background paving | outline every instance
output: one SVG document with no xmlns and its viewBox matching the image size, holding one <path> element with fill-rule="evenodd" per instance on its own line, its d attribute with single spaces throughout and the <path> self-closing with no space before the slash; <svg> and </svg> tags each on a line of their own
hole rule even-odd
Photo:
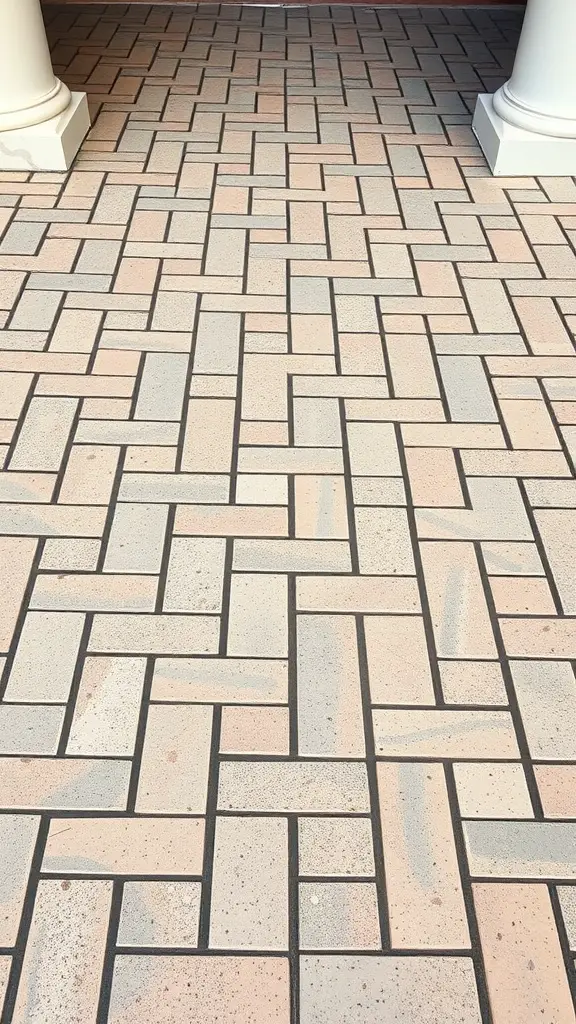
<svg viewBox="0 0 576 1024">
<path fill-rule="evenodd" d="M 494 90 L 510 68 L 520 15 L 485 11 L 121 7 L 46 8 L 58 72 L 90 93 L 95 123 L 72 173 L 0 175 L 0 388 L 2 413 L 0 650 L 4 658 L 0 710 L 0 972 L 8 1024 L 575 1024 L 571 994 L 576 946 L 576 574 L 576 355 L 576 184 L 570 179 L 492 179 L 470 131 L 470 113 L 478 90 Z"/>
</svg>

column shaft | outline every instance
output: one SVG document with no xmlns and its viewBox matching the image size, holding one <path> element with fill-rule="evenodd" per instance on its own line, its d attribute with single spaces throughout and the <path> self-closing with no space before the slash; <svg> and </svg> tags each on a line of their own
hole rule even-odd
<svg viewBox="0 0 576 1024">
<path fill-rule="evenodd" d="M 70 102 L 70 90 L 55 77 L 52 67 L 39 0 L 5 0 L 0 6 L 0 131 L 13 130 L 42 122 L 66 109 Z"/>
<path fill-rule="evenodd" d="M 0 0 L 0 169 L 15 170 L 66 170 L 70 165 L 89 127 L 89 113 L 85 94 L 71 92 L 54 74 L 39 0 Z"/>
</svg>

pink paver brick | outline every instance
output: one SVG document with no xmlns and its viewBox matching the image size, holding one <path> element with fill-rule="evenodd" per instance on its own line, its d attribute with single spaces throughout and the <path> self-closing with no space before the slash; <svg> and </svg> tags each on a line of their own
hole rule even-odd
<svg viewBox="0 0 576 1024">
<path fill-rule="evenodd" d="M 550 818 L 574 818 L 576 814 L 576 764 L 537 764 L 534 768 L 537 785 L 545 817 Z"/>
<path fill-rule="evenodd" d="M 287 708 L 275 707 L 233 707 L 223 707 L 222 718 L 220 750 L 227 753 L 265 754 L 275 754 L 280 755 L 289 753 L 289 717 Z"/>
<path fill-rule="evenodd" d="M 148 875 L 197 875 L 201 874 L 204 828 L 204 824 L 201 818 L 155 817 L 94 818 L 53 819 L 47 841 L 43 864 L 43 871 L 60 873 L 64 870 L 73 874 L 77 872 Z"/>
<path fill-rule="evenodd" d="M 109 1020 L 110 1024 L 134 1024 L 144 1014 L 151 1024 L 167 1024 L 172 1019 L 202 1020 L 207 1024 L 250 1024 L 257 1019 L 260 1024 L 289 1024 L 290 1012 L 288 958 L 273 957 L 205 956 L 186 957 L 165 955 L 161 956 L 126 956 L 118 959 L 114 975 Z"/>
<path fill-rule="evenodd" d="M 574 1010 L 548 890 L 544 884 L 474 884 L 473 890 L 485 968 L 488 991 L 494 1019 L 500 1024 L 513 1024 L 520 1019 L 530 1024 L 547 1020 L 556 1024 L 574 1024 Z"/>
</svg>

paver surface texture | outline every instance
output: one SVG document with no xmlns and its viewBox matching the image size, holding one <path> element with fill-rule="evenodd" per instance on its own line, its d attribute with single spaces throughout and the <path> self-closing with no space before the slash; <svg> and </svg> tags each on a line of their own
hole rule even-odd
<svg viewBox="0 0 576 1024">
<path fill-rule="evenodd" d="M 116 6 L 45 8 L 57 73 L 90 94 L 94 125 L 70 174 L 2 173 L 0 184 L 1 607 L 0 798 L 0 984 L 6 1024 L 572 1024 L 576 922 L 576 478 L 576 185 L 573 179 L 493 179 L 470 130 L 475 95 L 496 88 L 510 71 L 521 18 L 513 10 Z"/>
</svg>

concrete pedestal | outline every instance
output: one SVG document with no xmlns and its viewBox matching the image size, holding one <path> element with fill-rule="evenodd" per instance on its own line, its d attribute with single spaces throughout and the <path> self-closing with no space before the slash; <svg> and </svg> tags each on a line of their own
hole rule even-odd
<svg viewBox="0 0 576 1024">
<path fill-rule="evenodd" d="M 14 130 L 0 133 L 0 168 L 7 170 L 54 171 L 64 171 L 69 169 L 90 126 L 90 122 L 86 95 L 82 93 L 72 93 L 69 105 L 62 113 L 42 123 Z"/>
<path fill-rule="evenodd" d="M 494 175 L 576 175 L 576 0 L 528 0 L 522 31 L 511 78 L 492 96 L 479 96 L 473 123 L 473 128 Z"/>
<path fill-rule="evenodd" d="M 67 86 L 54 76 L 39 0 L 0 0 L 0 170 L 68 170 L 88 130 L 90 122 L 86 97 L 83 93 L 71 94 Z"/>
<path fill-rule="evenodd" d="M 576 139 L 571 139 L 546 136 L 514 126 L 504 120 L 494 111 L 492 95 L 481 95 L 478 99 L 473 122 L 473 129 L 479 141 L 494 176 L 565 176 L 576 175 Z"/>
</svg>

